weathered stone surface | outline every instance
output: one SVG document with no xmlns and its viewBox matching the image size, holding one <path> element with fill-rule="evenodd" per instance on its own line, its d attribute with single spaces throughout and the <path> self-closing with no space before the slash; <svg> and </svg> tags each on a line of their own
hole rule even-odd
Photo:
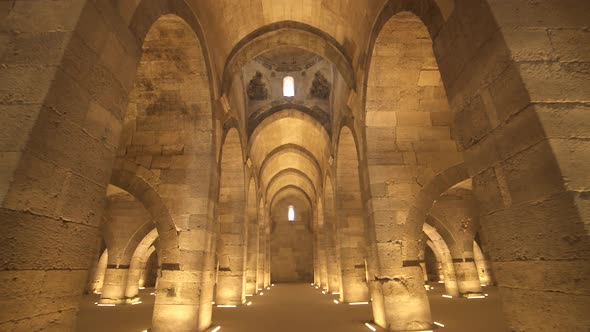
<svg viewBox="0 0 590 332">
<path fill-rule="evenodd" d="M 432 321 L 423 285 L 425 267 L 431 275 L 443 275 L 448 294 L 478 292 L 478 282 L 498 282 L 509 329 L 516 331 L 582 330 L 587 327 L 590 204 L 588 198 L 590 62 L 587 0 L 358 1 L 316 0 L 294 5 L 293 1 L 64 1 L 10 1 L 0 3 L 0 264 L 0 331 L 72 330 L 89 263 L 99 263 L 98 246 L 109 251 L 103 301 L 127 302 L 136 296 L 138 285 L 160 266 L 153 331 L 205 331 L 211 324 L 212 302 L 242 305 L 246 292 L 253 293 L 279 279 L 310 280 L 350 301 L 371 300 L 375 323 L 392 330 L 430 330 Z M 284 76 L 295 78 L 295 97 L 281 95 Z M 285 221 L 284 206 L 297 205 L 297 223 Z M 481 268 L 495 272 L 482 279 Z"/>
</svg>

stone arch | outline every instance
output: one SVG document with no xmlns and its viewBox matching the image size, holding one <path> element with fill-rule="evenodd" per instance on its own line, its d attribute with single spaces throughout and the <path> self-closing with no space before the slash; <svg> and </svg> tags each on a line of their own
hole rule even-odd
<svg viewBox="0 0 590 332">
<path fill-rule="evenodd" d="M 424 247 L 422 228 L 427 213 L 411 235 L 405 229 L 414 223 L 410 220 L 413 205 L 422 203 L 416 197 L 422 186 L 427 185 L 435 175 L 462 162 L 463 158 L 451 134 L 451 112 L 434 53 L 429 30 L 438 22 L 444 22 L 434 1 L 403 1 L 392 1 L 385 5 L 373 28 L 366 65 L 367 70 L 363 84 L 364 128 L 366 139 L 366 162 L 368 173 L 370 204 L 369 218 L 375 226 L 377 253 L 379 261 L 378 278 L 384 280 L 379 287 L 387 305 L 373 312 L 384 312 L 385 318 L 377 320 L 384 327 L 394 330 L 431 329 L 432 325 L 427 295 L 421 281 L 423 275 L 420 263 Z M 402 287 L 394 276 L 403 275 L 406 281 Z M 403 320 L 396 317 L 399 310 L 406 312 Z M 396 303 L 413 303 L 393 309 Z"/>
<path fill-rule="evenodd" d="M 265 187 L 266 192 L 265 193 L 267 197 L 274 197 L 274 194 L 284 187 L 285 184 L 280 182 L 281 180 L 287 177 L 301 179 L 303 182 L 298 183 L 298 187 L 302 189 L 310 199 L 310 203 L 314 205 L 318 196 L 318 190 L 315 183 L 312 180 L 307 174 L 297 169 L 291 168 L 287 168 L 280 171 L 273 176 L 269 181 L 266 188 Z M 295 183 L 290 181 L 287 183 Z"/>
<path fill-rule="evenodd" d="M 147 234 L 143 238 L 139 244 L 135 248 L 130 264 L 127 279 L 127 284 L 125 292 L 125 296 L 131 303 L 137 297 L 140 285 L 140 280 L 144 271 L 146 263 L 151 253 L 150 248 L 153 248 L 153 244 L 158 236 L 158 232 L 156 228 L 154 228 Z"/>
<path fill-rule="evenodd" d="M 268 153 L 266 157 L 262 162 L 259 168 L 259 179 L 263 179 L 262 175 L 263 175 L 266 167 L 273 159 L 280 158 L 282 154 L 288 153 L 292 153 L 302 157 L 304 159 L 310 164 L 312 165 L 312 170 L 308 170 L 316 173 L 321 176 L 322 170 L 317 160 L 309 150 L 302 146 L 297 144 L 285 144 L 280 146 L 279 146 Z M 322 184 L 318 181 L 317 185 L 319 186 Z"/>
<path fill-rule="evenodd" d="M 188 24 L 196 35 L 202 48 L 202 53 L 206 66 L 210 89 L 210 100 L 217 99 L 220 95 L 218 91 L 218 77 L 213 71 L 211 60 L 211 55 L 200 23 L 197 16 L 191 7 L 184 0 L 141 0 L 134 10 L 128 26 L 138 40 L 139 44 L 143 43 L 149 31 L 155 22 L 161 17 L 165 15 L 173 14 L 179 17 Z"/>
<path fill-rule="evenodd" d="M 294 190 L 301 193 L 309 202 L 310 206 L 312 206 L 313 208 L 314 202 L 313 204 L 314 201 L 308 193 L 308 192 L 301 188 L 301 187 L 294 185 L 286 185 L 277 190 L 271 198 L 269 202 L 269 206 L 272 206 L 275 202 L 274 203 L 275 198 L 284 192 L 290 190 Z"/>
<path fill-rule="evenodd" d="M 401 12 L 408 11 L 420 18 L 428 30 L 431 37 L 437 35 L 441 28 L 445 20 L 437 4 L 437 0 L 422 0 L 418 1 L 406 0 L 389 1 L 384 5 L 376 19 L 371 32 L 369 41 L 368 50 L 365 61 L 366 74 L 369 72 L 373 61 L 373 56 L 376 42 L 383 28 L 388 22 L 390 18 Z M 363 77 L 363 103 L 366 103 L 366 98 L 368 79 L 368 74 Z"/>
<path fill-rule="evenodd" d="M 434 245 L 430 239 L 427 239 L 426 242 L 424 260 L 425 258 L 425 264 L 428 274 L 428 281 L 433 280 L 429 277 L 435 273 L 432 271 L 436 271 L 436 281 L 444 281 L 444 276 L 442 268 L 441 259 L 438 252 L 436 252 L 436 248 L 434 248 Z M 432 263 L 432 258 L 434 258 L 435 264 L 433 267 Z"/>
<path fill-rule="evenodd" d="M 459 295 L 459 291 L 452 256 L 448 246 L 445 240 L 435 228 L 428 224 L 424 224 L 423 229 L 431 243 L 430 247 L 436 255 L 441 265 L 444 278 L 446 292 L 447 294 L 455 297 Z"/>
<path fill-rule="evenodd" d="M 200 301 L 201 294 L 189 290 L 202 283 L 203 264 L 194 258 L 195 253 L 204 258 L 209 252 L 207 238 L 209 234 L 206 226 L 210 221 L 209 199 L 212 173 L 215 162 L 213 143 L 213 124 L 211 74 L 206 47 L 201 41 L 197 22 L 187 7 L 173 6 L 174 0 L 161 6 L 149 7 L 156 3 L 145 1 L 140 4 L 131 20 L 130 27 L 142 44 L 134 85 L 130 93 L 115 168 L 130 171 L 143 167 L 141 177 L 152 177 L 157 179 L 156 193 L 160 196 L 173 222 L 165 227 L 158 227 L 160 272 L 157 284 L 161 287 L 176 290 L 175 296 L 169 296 L 164 292 L 157 292 L 152 328 L 196 329 L 208 324 L 206 301 Z M 170 246 L 169 236 L 174 236 L 176 243 Z M 172 322 L 169 317 L 182 317 Z M 174 14 L 177 9 L 184 17 Z M 188 192 L 185 186 L 192 186 Z"/>
<path fill-rule="evenodd" d="M 149 263 L 150 259 L 155 259 L 158 266 L 159 264 L 160 266 L 160 259 L 159 261 L 158 250 L 156 249 L 157 245 L 158 247 L 157 238 L 153 245 L 149 247 L 145 255 L 146 260 L 145 261 Z M 138 283 L 139 289 L 145 288 L 146 283 L 148 275 L 147 264 L 144 267 L 139 279 Z M 154 285 L 157 289 L 157 277 L 156 275 L 156 280 L 154 280 Z"/>
<path fill-rule="evenodd" d="M 579 133 L 571 121 L 564 125 L 564 117 L 557 121 L 545 105 L 553 102 L 569 109 L 563 102 L 579 100 L 580 92 L 570 84 L 583 77 L 558 72 L 568 77 L 568 85 L 550 75 L 540 79 L 538 68 L 528 56 L 533 53 L 532 46 L 520 46 L 514 29 L 519 25 L 507 19 L 499 5 L 488 1 L 468 1 L 454 7 L 452 15 L 443 17 L 433 1 L 413 1 L 399 0 L 388 2 L 377 19 L 370 42 L 370 53 L 374 55 L 375 43 L 383 27 L 390 18 L 403 11 L 409 11 L 421 18 L 428 30 L 429 37 L 434 40 L 434 53 L 448 100 L 452 110 L 452 134 L 464 155 L 466 168 L 474 180 L 474 193 L 480 205 L 480 220 L 482 228 L 489 234 L 490 255 L 494 260 L 494 268 L 500 272 L 497 276 L 510 329 L 541 330 L 549 328 L 538 321 L 521 318 L 547 315 L 567 307 L 574 311 L 581 307 L 577 295 L 563 286 L 562 280 L 541 285 L 528 278 L 523 278 L 519 271 L 541 264 L 544 269 L 565 271 L 574 270 L 587 256 L 588 235 L 582 241 L 566 244 L 559 240 L 556 234 L 578 237 L 574 234 L 586 234 L 587 214 L 582 211 L 577 190 L 586 186 L 582 180 L 575 186 L 565 178 L 579 178 L 574 170 L 580 159 L 573 163 L 567 151 L 577 151 L 582 142 L 563 142 L 560 137 L 575 136 Z M 552 315 L 552 329 L 575 329 L 588 322 L 568 320 L 558 315 Z M 419 231 L 422 217 L 408 215 L 407 227 Z M 557 85 L 563 93 L 558 96 L 552 95 L 545 88 L 547 79 Z M 413 258 L 420 244 L 406 246 L 411 248 L 403 256 Z M 540 309 L 533 301 L 544 301 L 551 304 L 551 309 Z M 564 295 L 557 300 L 552 294 L 558 288 Z M 540 235 L 535 241 L 530 237 L 530 231 Z M 563 263 L 564 259 L 572 262 L 566 268 Z M 395 321 L 393 310 L 388 321 Z M 363 103 L 370 98 L 367 90 Z M 372 59 L 367 59 L 367 67 L 372 65 Z M 557 66 L 558 60 L 546 66 Z M 514 224 L 527 225 L 526 230 Z M 405 241 L 418 241 L 413 236 Z M 363 87 L 368 87 L 366 78 Z M 464 26 L 473 27 L 465 31 Z M 559 9 L 567 10 L 565 5 Z"/>
<path fill-rule="evenodd" d="M 454 166 L 434 176 L 431 181 L 418 192 L 414 201 L 415 203 L 410 207 L 407 219 L 407 226 L 404 230 L 404 234 L 409 238 L 417 238 L 422 230 L 417 228 L 423 226 L 435 200 L 436 200 L 445 192 L 455 185 L 469 178 L 469 175 L 465 164 L 462 163 Z M 414 250 L 421 250 L 419 246 L 408 248 L 403 257 L 413 257 L 418 253 Z"/>
<path fill-rule="evenodd" d="M 46 219 L 44 237 L 60 238 L 59 245 L 51 249 L 57 252 L 76 252 L 80 254 L 66 257 L 56 254 L 62 262 L 57 265 L 51 262 L 46 269 L 59 269 L 53 274 L 65 286 L 61 290 L 43 289 L 43 297 L 55 299 L 54 304 L 48 305 L 44 315 L 32 316 L 21 316 L 26 325 L 62 330 L 73 329 L 78 303 L 75 299 L 82 292 L 83 284 L 79 282 L 79 274 L 84 274 L 89 265 L 89 253 L 79 251 L 95 241 L 102 214 L 104 195 L 110 179 L 123 125 L 129 93 L 134 84 L 143 49 L 133 34 L 110 7 L 112 2 L 91 3 L 79 2 L 54 20 L 56 33 L 62 34 L 67 31 L 68 38 L 60 38 L 60 56 L 53 59 L 52 65 L 43 69 L 35 80 L 48 78 L 44 83 L 37 82 L 43 92 L 35 94 L 31 109 L 30 125 L 27 142 L 23 142 L 20 160 L 10 172 L 16 175 L 5 197 L 2 192 L 3 206 L 13 211 L 35 211 L 35 218 Z M 171 278 L 163 285 L 179 290 L 174 298 L 175 311 L 184 311 L 183 318 L 172 323 L 175 328 L 195 324 L 194 315 L 198 308 L 198 301 L 187 301 L 181 291 L 182 278 Z M 191 267 L 177 254 L 187 248 L 171 249 L 168 256 L 171 265 L 161 266 L 168 274 L 181 274 Z M 157 329 L 165 317 L 166 300 L 160 296 L 156 304 L 153 328 Z M 31 245 L 27 253 L 39 257 L 43 247 L 30 241 Z M 14 217 L 16 224 L 32 220 L 31 214 Z M 23 297 L 15 307 L 27 308 L 33 301 Z M 17 236 L 37 238 L 37 233 L 21 232 Z M 31 194 L 38 198 L 26 202 L 21 198 Z M 63 227 L 63 219 L 72 223 L 67 232 Z M 211 123 L 212 114 L 209 107 L 207 121 Z M 6 324 L 16 325 L 20 318 Z M 21 271 L 32 270 L 22 265 Z M 37 266 L 43 270 L 45 262 Z M 207 103 L 212 98 L 207 92 Z M 209 139 L 207 149 L 212 149 Z M 162 180 L 169 176 L 162 174 Z"/>
<path fill-rule="evenodd" d="M 161 260 L 166 263 L 177 264 L 180 256 L 177 232 L 177 228 L 173 220 L 165 203 L 160 196 L 156 189 L 158 185 L 157 180 L 152 172 L 140 166 L 136 166 L 136 170 L 132 172 L 124 169 L 114 169 L 111 176 L 111 183 L 116 186 L 125 190 L 138 199 L 150 213 L 155 223 L 158 235 L 160 233 L 160 240 L 162 251 Z"/>
<path fill-rule="evenodd" d="M 250 115 L 247 120 L 248 136 L 250 136 L 257 126 L 267 118 L 275 113 L 285 110 L 296 110 L 312 117 L 323 126 L 329 136 L 331 134 L 331 128 L 330 117 L 329 113 L 320 108 L 317 105 L 311 108 L 304 105 L 291 102 L 286 102 L 276 105 L 272 104 L 267 107 L 259 109 Z"/>
<path fill-rule="evenodd" d="M 129 269 L 135 247 L 139 244 L 141 240 L 154 226 L 153 217 L 144 204 L 146 203 L 121 187 L 111 184 L 107 187 L 104 222 L 101 228 L 101 232 L 109 252 L 109 257 L 100 299 L 98 303 L 123 304 L 131 302 L 126 297 L 127 280 L 129 275 Z"/>
<path fill-rule="evenodd" d="M 228 56 L 225 63 L 221 91 L 225 92 L 229 91 L 231 82 L 231 77 L 233 73 L 238 71 L 241 66 L 258 55 L 269 49 L 279 46 L 293 46 L 319 55 L 331 61 L 338 69 L 350 88 L 355 88 L 355 83 L 354 74 L 351 63 L 351 57 L 347 55 L 343 47 L 332 37 L 319 29 L 301 22 L 289 21 L 282 21 L 269 24 L 258 29 L 245 36 L 241 41 L 236 44 Z"/>
<path fill-rule="evenodd" d="M 311 153 L 321 166 L 329 157 L 329 148 L 328 143 L 330 139 L 324 127 L 312 117 L 306 114 L 296 110 L 289 109 L 275 113 L 264 119 L 256 128 L 252 134 L 249 144 L 250 157 L 255 165 L 261 165 L 266 156 L 272 151 L 281 146 L 290 144 L 299 145 L 303 147 Z M 302 129 L 294 132 L 293 135 L 285 136 L 280 133 L 290 130 L 295 126 Z M 265 141 L 269 141 L 273 144 L 266 144 L 264 145 L 257 143 L 262 139 L 258 137 L 265 132 Z M 315 136 L 320 136 L 317 140 Z"/>
<path fill-rule="evenodd" d="M 311 282 L 316 276 L 316 247 L 314 239 L 315 233 L 313 227 L 315 219 L 314 207 L 318 205 L 310 201 L 305 193 L 298 188 L 292 186 L 283 188 L 273 196 L 269 209 L 271 221 L 270 237 L 271 259 L 272 282 Z M 288 221 L 288 208 L 291 204 L 295 210 L 295 221 Z"/>
<path fill-rule="evenodd" d="M 445 242 L 445 245 L 449 248 L 449 252 L 453 252 L 453 256 L 457 256 L 458 245 L 456 240 L 443 222 L 437 218 L 429 214 L 426 221 L 423 225 L 423 229 L 426 227 L 430 227 L 436 230 L 441 239 Z"/>
</svg>

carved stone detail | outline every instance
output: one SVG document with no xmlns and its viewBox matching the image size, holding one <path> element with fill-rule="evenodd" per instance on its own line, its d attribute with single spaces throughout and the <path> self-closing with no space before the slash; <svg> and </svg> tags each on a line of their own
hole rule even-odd
<svg viewBox="0 0 590 332">
<path fill-rule="evenodd" d="M 315 73 L 315 74 L 310 91 L 311 98 L 327 99 L 330 94 L 330 88 L 331 90 L 330 84 L 328 81 L 320 71 Z"/>
<path fill-rule="evenodd" d="M 267 90 L 266 85 L 262 80 L 262 72 L 257 71 L 253 77 L 250 81 L 247 88 L 247 94 L 250 100 L 264 100 L 268 98 L 268 88 Z"/>
</svg>

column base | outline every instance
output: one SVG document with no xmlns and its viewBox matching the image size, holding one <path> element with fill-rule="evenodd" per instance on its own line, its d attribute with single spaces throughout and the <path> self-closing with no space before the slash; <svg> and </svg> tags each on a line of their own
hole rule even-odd
<svg viewBox="0 0 590 332">
<path fill-rule="evenodd" d="M 469 292 L 467 293 L 461 294 L 462 297 L 467 298 L 484 298 L 487 296 L 482 292 Z"/>
<path fill-rule="evenodd" d="M 115 299 L 105 298 L 101 298 L 100 300 L 99 298 L 98 304 L 117 304 L 115 305 L 127 304 L 126 300 L 125 298 L 121 299 Z"/>
<path fill-rule="evenodd" d="M 137 296 L 136 297 L 128 298 L 126 298 L 125 303 L 128 304 L 133 304 L 141 301 L 141 298 Z"/>
</svg>

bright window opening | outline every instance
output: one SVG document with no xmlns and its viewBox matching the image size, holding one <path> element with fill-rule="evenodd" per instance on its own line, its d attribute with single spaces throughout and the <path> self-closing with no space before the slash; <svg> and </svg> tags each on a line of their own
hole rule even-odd
<svg viewBox="0 0 590 332">
<path fill-rule="evenodd" d="M 288 208 L 288 221 L 292 222 L 295 221 L 295 213 L 294 208 L 291 204 Z"/>
<path fill-rule="evenodd" d="M 293 97 L 294 95 L 294 78 L 291 76 L 285 76 L 283 80 L 283 96 L 286 97 Z"/>
</svg>

